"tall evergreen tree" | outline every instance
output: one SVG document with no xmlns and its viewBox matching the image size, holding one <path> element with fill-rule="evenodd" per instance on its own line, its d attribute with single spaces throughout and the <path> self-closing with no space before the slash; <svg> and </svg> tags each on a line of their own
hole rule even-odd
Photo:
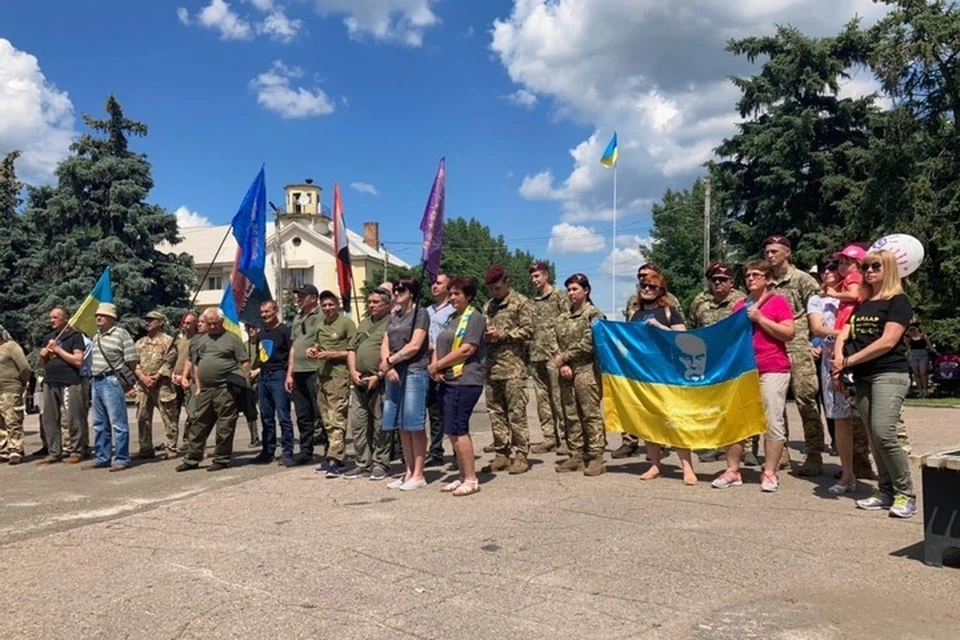
<svg viewBox="0 0 960 640">
<path fill-rule="evenodd" d="M 56 188 L 31 189 L 24 220 L 31 236 L 32 252 L 22 261 L 19 276 L 27 279 L 38 295 L 29 307 L 31 343 L 35 343 L 43 331 L 45 311 L 55 304 L 66 305 L 72 312 L 89 292 L 105 267 L 112 268 L 115 301 L 127 327 L 136 330 L 139 316 L 157 307 L 174 313 L 188 305 L 187 290 L 196 283 L 189 256 L 160 253 L 155 247 L 163 241 L 174 244 L 179 241 L 176 217 L 161 207 L 145 201 L 153 185 L 150 165 L 145 155 L 130 150 L 128 136 L 146 136 L 146 124 L 126 118 L 118 101 L 111 95 L 105 104 L 106 118 L 98 119 L 85 115 L 84 120 L 92 132 L 84 134 L 71 147 L 72 155 L 61 163 L 56 172 L 58 182 Z"/>
<path fill-rule="evenodd" d="M 0 283 L 3 283 L 3 294 L 0 298 L 0 323 L 19 340 L 24 328 L 24 317 L 22 311 L 29 289 L 26 282 L 17 277 L 18 262 L 28 249 L 23 222 L 18 210 L 22 202 L 21 197 L 23 186 L 16 176 L 15 163 L 20 154 L 18 150 L 6 155 L 0 163 L 0 243 Z"/>
</svg>

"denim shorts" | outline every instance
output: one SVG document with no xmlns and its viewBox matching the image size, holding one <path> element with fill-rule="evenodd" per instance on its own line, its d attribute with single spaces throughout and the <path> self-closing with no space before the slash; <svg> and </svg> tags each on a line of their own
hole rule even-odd
<svg viewBox="0 0 960 640">
<path fill-rule="evenodd" d="M 408 431 L 421 431 L 425 429 L 426 415 L 426 400 L 429 384 L 429 377 L 425 369 L 416 369 L 407 371 L 403 390 L 400 382 L 386 381 L 383 410 L 383 431 L 390 431 L 401 429 Z M 397 421 L 398 408 L 402 413 Z M 402 406 L 401 406 L 401 390 L 403 391 Z"/>
<path fill-rule="evenodd" d="M 440 394 L 442 410 L 443 433 L 448 436 L 463 436 L 469 434 L 469 423 L 473 410 L 483 391 L 483 385 L 456 385 L 442 384 Z"/>
</svg>

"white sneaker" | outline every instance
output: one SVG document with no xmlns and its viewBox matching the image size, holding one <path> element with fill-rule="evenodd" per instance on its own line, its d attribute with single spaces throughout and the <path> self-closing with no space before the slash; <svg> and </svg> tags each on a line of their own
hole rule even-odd
<svg viewBox="0 0 960 640">
<path fill-rule="evenodd" d="M 385 485 L 389 489 L 400 489 L 405 482 L 406 482 L 403 476 L 402 476 Z"/>
<path fill-rule="evenodd" d="M 425 487 L 427 484 L 426 480 L 421 478 L 422 479 L 416 480 L 411 479 L 405 482 L 399 487 L 399 490 L 404 491 L 411 491 L 419 489 Z"/>
</svg>

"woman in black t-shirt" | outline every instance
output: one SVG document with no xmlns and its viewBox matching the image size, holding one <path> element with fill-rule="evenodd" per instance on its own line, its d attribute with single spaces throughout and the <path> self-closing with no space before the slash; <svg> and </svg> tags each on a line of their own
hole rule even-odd
<svg viewBox="0 0 960 640">
<path fill-rule="evenodd" d="M 903 336 L 913 314 L 911 303 L 903 291 L 896 258 L 891 251 L 882 250 L 866 254 L 862 263 L 864 271 L 864 297 L 837 339 L 832 369 L 835 384 L 841 385 L 841 375 L 846 371 L 852 372 L 856 386 L 856 398 L 860 413 L 869 430 L 879 477 L 878 490 L 870 497 L 856 502 L 859 508 L 870 510 L 889 509 L 891 517 L 910 518 L 916 511 L 916 500 L 908 460 L 897 438 L 897 425 L 902 404 L 910 385 L 909 370 Z"/>
<path fill-rule="evenodd" d="M 670 331 L 686 331 L 685 322 L 681 310 L 669 304 L 667 278 L 661 274 L 656 273 L 644 276 L 639 285 L 639 307 L 629 321 L 634 322 L 643 322 L 651 326 Z M 647 453 L 651 466 L 639 477 L 643 480 L 653 480 L 661 475 L 662 467 L 663 447 L 658 443 L 646 442 Z M 680 458 L 684 484 L 694 486 L 698 480 L 692 465 L 691 453 L 689 449 L 677 449 Z"/>
</svg>

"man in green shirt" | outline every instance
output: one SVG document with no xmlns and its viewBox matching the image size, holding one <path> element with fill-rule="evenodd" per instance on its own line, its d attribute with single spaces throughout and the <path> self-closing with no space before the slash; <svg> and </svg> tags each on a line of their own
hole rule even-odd
<svg viewBox="0 0 960 640">
<path fill-rule="evenodd" d="M 377 374 L 381 345 L 390 313 L 391 293 L 382 288 L 377 288 L 367 298 L 370 315 L 363 319 L 348 349 L 347 363 L 352 384 L 350 394 L 349 420 L 356 453 L 356 467 L 345 474 L 344 478 L 380 480 L 386 478 L 390 460 L 391 438 L 382 430 L 384 385 Z"/>
<path fill-rule="evenodd" d="M 217 471 L 227 468 L 230 463 L 234 433 L 238 417 L 243 387 L 249 384 L 248 374 L 249 360 L 243 343 L 235 334 L 225 331 L 223 311 L 218 308 L 209 308 L 200 316 L 208 331 L 195 338 L 190 347 L 190 360 L 194 374 L 196 427 L 189 434 L 188 450 L 183 462 L 175 468 L 179 472 L 197 469 L 203 457 L 206 440 L 216 426 L 215 447 L 213 461 L 207 471 Z"/>
<path fill-rule="evenodd" d="M 328 444 L 326 457 L 328 462 L 326 469 L 318 467 L 317 471 L 331 478 L 339 477 L 344 463 L 345 439 L 350 388 L 350 378 L 347 366 L 347 351 L 356 332 L 356 326 L 350 318 L 341 312 L 338 298 L 333 292 L 326 290 L 319 294 L 320 309 L 324 319 L 317 325 L 314 342 L 306 351 L 306 356 L 317 362 L 318 403 Z"/>
<path fill-rule="evenodd" d="M 323 430 L 318 406 L 317 363 L 306 356 L 307 349 L 314 344 L 318 326 L 322 320 L 318 300 L 319 292 L 313 284 L 305 284 L 294 291 L 299 314 L 291 323 L 293 346 L 290 353 L 285 386 L 293 401 L 296 417 L 300 450 L 294 459 L 296 465 L 305 465 L 313 461 L 315 439 L 319 437 L 321 446 L 326 446 L 326 435 Z"/>
</svg>

